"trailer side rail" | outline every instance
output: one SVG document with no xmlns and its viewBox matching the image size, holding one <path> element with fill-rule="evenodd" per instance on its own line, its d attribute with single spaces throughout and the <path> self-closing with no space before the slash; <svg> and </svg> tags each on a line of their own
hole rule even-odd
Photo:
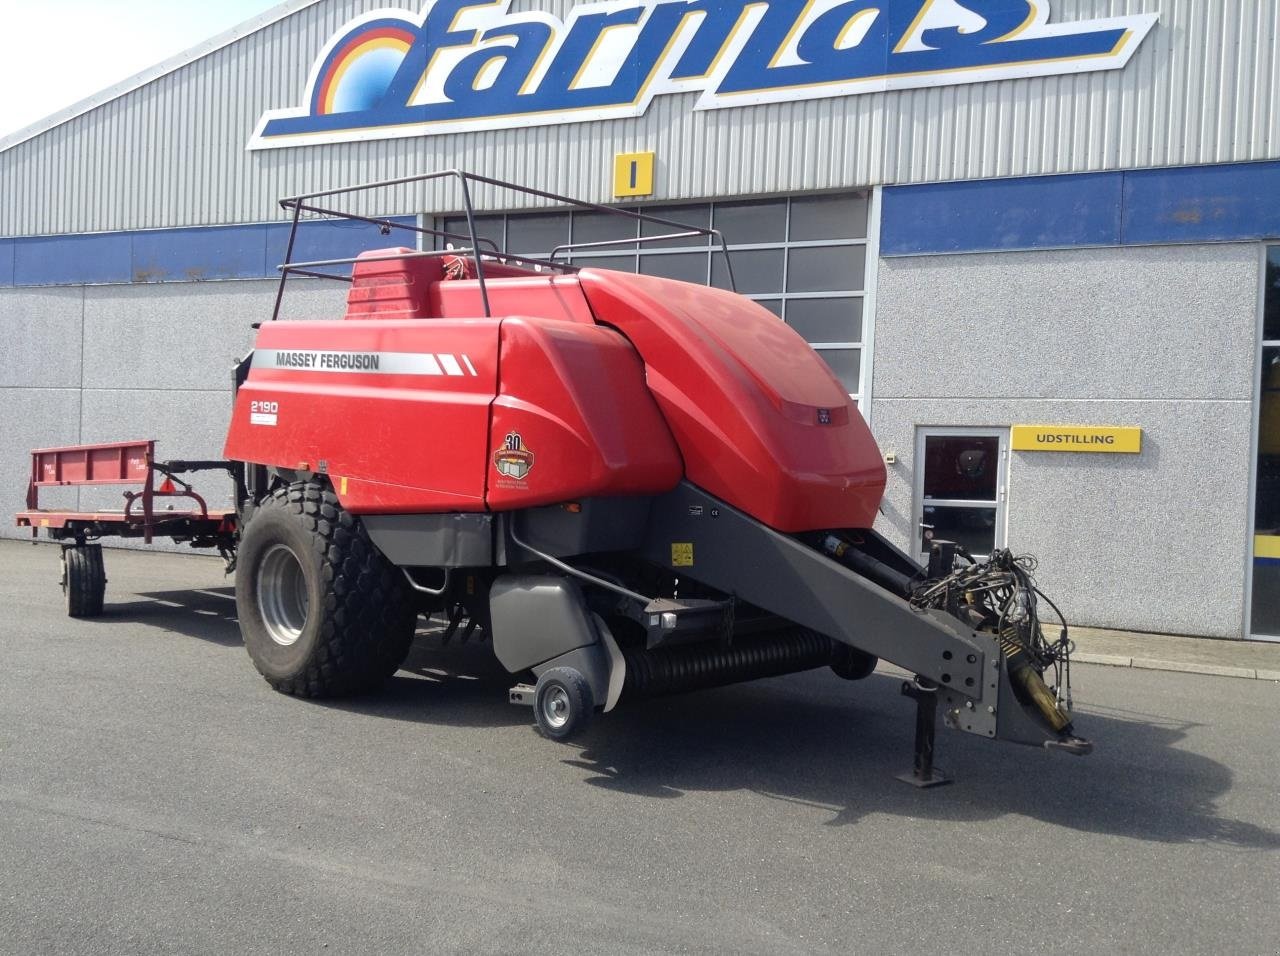
<svg viewBox="0 0 1280 956">
<path fill-rule="evenodd" d="M 190 484 L 175 475 L 181 471 L 228 469 L 228 462 L 217 461 L 157 463 L 154 439 L 36 449 L 31 452 L 31 468 L 27 496 L 27 510 L 16 515 L 18 527 L 29 527 L 35 535 L 42 527 L 57 537 L 103 536 L 142 537 L 149 545 L 155 535 L 231 536 L 235 530 L 235 511 L 210 509 L 206 501 Z M 42 488 L 113 486 L 118 485 L 141 486 L 139 490 L 124 492 L 124 507 L 118 511 L 77 511 L 40 508 L 39 497 Z M 182 510 L 169 508 L 157 510 L 157 499 L 185 498 L 193 506 Z M 163 477 L 157 486 L 156 475 Z"/>
</svg>

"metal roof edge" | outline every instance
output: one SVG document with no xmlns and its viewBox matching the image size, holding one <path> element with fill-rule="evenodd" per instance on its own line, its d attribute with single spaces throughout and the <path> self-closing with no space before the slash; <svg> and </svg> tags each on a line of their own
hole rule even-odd
<svg viewBox="0 0 1280 956">
<path fill-rule="evenodd" d="M 317 0 L 283 0 L 285 1 L 241 23 L 194 46 L 28 126 L 0 138 L 0 153 L 43 134 L 74 119 L 159 79 L 321 1 Z"/>
</svg>

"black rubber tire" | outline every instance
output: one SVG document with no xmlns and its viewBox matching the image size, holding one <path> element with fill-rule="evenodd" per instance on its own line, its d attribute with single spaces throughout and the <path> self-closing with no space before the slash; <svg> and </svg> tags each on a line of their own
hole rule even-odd
<svg viewBox="0 0 1280 956">
<path fill-rule="evenodd" d="M 595 707 L 591 688 L 583 675 L 575 669 L 567 667 L 556 667 L 543 673 L 536 683 L 534 707 L 537 724 L 542 734 L 554 740 L 566 740 L 583 731 L 590 722 Z M 562 705 L 563 709 L 553 716 L 552 701 Z"/>
<path fill-rule="evenodd" d="M 359 520 L 344 509 L 327 483 L 313 480 L 281 487 L 259 504 L 246 526 L 238 551 L 236 598 L 241 631 L 247 649 L 258 671 L 277 691 L 309 698 L 334 697 L 367 692 L 379 686 L 398 669 L 407 655 L 414 636 L 417 612 L 402 574 L 373 545 Z M 273 639 L 262 612 L 260 570 L 267 555 L 279 549 L 284 546 L 297 561 L 306 598 L 305 620 L 295 641 L 287 645 Z"/>
<path fill-rule="evenodd" d="M 867 678 L 875 671 L 879 661 L 878 657 L 844 644 L 837 643 L 835 649 L 835 658 L 830 666 L 835 674 L 845 680 L 855 681 Z"/>
<path fill-rule="evenodd" d="M 68 615 L 74 618 L 86 618 L 100 616 L 103 611 L 106 580 L 101 544 L 66 545 L 62 551 L 62 583 Z"/>
</svg>

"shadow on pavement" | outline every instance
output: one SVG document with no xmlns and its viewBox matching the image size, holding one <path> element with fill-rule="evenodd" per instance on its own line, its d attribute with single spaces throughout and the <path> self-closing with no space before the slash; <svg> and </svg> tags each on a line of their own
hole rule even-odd
<svg viewBox="0 0 1280 956">
<path fill-rule="evenodd" d="M 111 603 L 109 599 L 99 620 L 105 623 L 135 623 L 229 647 L 242 645 L 237 621 L 233 587 L 215 587 L 198 590 L 192 589 L 141 593 L 136 596 L 142 600 Z"/>
<path fill-rule="evenodd" d="M 831 808 L 835 826 L 856 824 L 869 814 L 884 813 L 945 822 L 986 820 L 1016 813 L 1057 826 L 1160 843 L 1203 842 L 1254 850 L 1280 849 L 1280 833 L 1218 815 L 1214 801 L 1231 789 L 1231 770 L 1208 757 L 1175 748 L 1193 726 L 1155 716 L 1082 711 L 1079 724 L 1100 746 L 1094 755 L 1083 759 L 939 731 L 939 765 L 956 773 L 955 786 L 920 792 L 893 778 L 893 774 L 910 769 L 913 710 L 898 694 L 899 679 L 879 674 L 849 689 L 849 703 L 838 704 L 801 695 L 783 684 L 743 686 L 705 695 L 643 705 L 592 731 L 579 758 L 567 762 L 590 773 L 587 783 L 640 796 L 675 798 L 687 791 L 749 789 L 766 796 Z M 812 684 L 823 677 L 798 678 Z"/>
<path fill-rule="evenodd" d="M 438 627 L 423 627 L 400 671 L 375 694 L 345 700 L 317 701 L 318 705 L 369 715 L 436 725 L 485 728 L 533 725 L 532 710 L 507 703 L 507 691 L 519 680 L 507 672 L 495 658 L 490 643 L 473 638 L 469 643 L 442 646 Z"/>
<path fill-rule="evenodd" d="M 1280 850 L 1280 832 L 1220 816 L 1214 803 L 1231 789 L 1232 772 L 1220 762 L 1177 746 L 1195 726 L 1159 716 L 1082 707 L 1079 726 L 1099 747 L 1091 757 L 1079 759 L 940 730 L 938 765 L 956 774 L 956 786 L 918 792 L 892 776 L 910 768 L 913 709 L 898 693 L 900 679 L 881 674 L 850 685 L 823 671 L 816 672 L 659 700 L 624 703 L 613 713 L 599 716 L 579 742 L 563 745 L 588 784 L 643 798 L 677 799 L 687 792 L 748 791 L 831 810 L 833 826 L 855 825 L 868 815 L 883 813 L 947 822 L 977 821 L 1017 814 L 1058 826 L 1161 843 L 1201 842 L 1252 850 Z M 486 641 L 441 646 L 437 627 L 423 626 L 402 670 L 377 694 L 349 700 L 313 702 L 315 706 L 396 720 L 482 728 L 526 726 L 535 734 L 531 710 L 506 704 L 506 691 L 516 680 L 500 666 Z M 141 594 L 146 600 L 108 606 L 103 619 L 134 622 L 227 646 L 241 645 L 231 587 Z"/>
</svg>

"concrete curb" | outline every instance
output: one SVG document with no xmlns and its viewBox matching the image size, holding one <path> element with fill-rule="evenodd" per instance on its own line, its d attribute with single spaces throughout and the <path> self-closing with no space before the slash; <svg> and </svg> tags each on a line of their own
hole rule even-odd
<svg viewBox="0 0 1280 956">
<path fill-rule="evenodd" d="M 1172 661 L 1081 652 L 1072 655 L 1072 663 L 1077 663 L 1150 670 L 1169 671 L 1235 678 L 1264 680 L 1280 682 L 1280 670 L 1272 670 L 1179 661 Z"/>
</svg>

